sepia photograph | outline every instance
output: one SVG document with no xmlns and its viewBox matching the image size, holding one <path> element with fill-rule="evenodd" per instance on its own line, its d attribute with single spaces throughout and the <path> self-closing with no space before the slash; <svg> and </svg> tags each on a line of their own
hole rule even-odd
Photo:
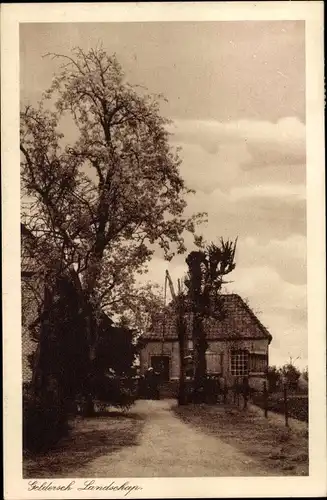
<svg viewBox="0 0 327 500">
<path fill-rule="evenodd" d="M 309 240 L 306 39 L 306 21 L 285 17 L 285 19 L 122 21 L 19 22 L 19 145 L 20 291 L 20 354 L 21 424 L 21 473 L 31 495 L 52 494 L 57 488 L 69 492 L 79 479 L 80 499 L 102 492 L 120 497 L 142 495 L 141 478 L 229 478 L 308 477 L 311 464 L 309 429 L 312 361 L 308 346 L 308 248 Z M 317 342 L 322 340 L 318 324 Z"/>
</svg>

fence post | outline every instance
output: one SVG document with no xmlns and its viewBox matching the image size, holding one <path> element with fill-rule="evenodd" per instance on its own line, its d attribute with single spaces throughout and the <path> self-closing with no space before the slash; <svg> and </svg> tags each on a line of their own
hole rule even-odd
<svg viewBox="0 0 327 500">
<path fill-rule="evenodd" d="M 284 404 L 285 422 L 285 426 L 288 427 L 289 427 L 288 418 L 288 400 L 287 387 L 287 383 L 284 383 L 283 391 L 284 393 Z"/>
<path fill-rule="evenodd" d="M 239 408 L 240 405 L 240 392 L 241 388 L 240 384 L 239 377 L 237 377 L 237 388 L 236 386 L 237 394 L 237 404 Z"/>
<path fill-rule="evenodd" d="M 249 391 L 250 390 L 248 378 L 246 376 L 243 380 L 243 391 L 244 407 L 243 405 L 244 410 L 246 410 L 248 405 Z"/>
<path fill-rule="evenodd" d="M 264 408 L 264 415 L 266 419 L 268 416 L 268 397 L 267 384 L 265 380 L 263 383 L 263 390 Z"/>
</svg>

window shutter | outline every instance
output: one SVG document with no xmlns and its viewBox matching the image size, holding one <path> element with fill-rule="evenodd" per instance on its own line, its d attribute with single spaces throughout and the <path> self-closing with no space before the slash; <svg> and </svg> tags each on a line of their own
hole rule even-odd
<svg viewBox="0 0 327 500">
<path fill-rule="evenodd" d="M 267 354 L 255 353 L 251 353 L 250 358 L 250 371 L 253 373 L 263 373 L 267 370 L 268 366 L 268 356 Z"/>
<path fill-rule="evenodd" d="M 208 374 L 212 373 L 213 374 L 221 373 L 221 357 L 220 353 L 206 353 L 207 371 Z"/>
</svg>

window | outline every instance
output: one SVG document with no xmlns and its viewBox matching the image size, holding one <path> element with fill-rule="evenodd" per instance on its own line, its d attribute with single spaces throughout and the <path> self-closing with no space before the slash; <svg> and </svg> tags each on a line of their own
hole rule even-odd
<svg viewBox="0 0 327 500">
<path fill-rule="evenodd" d="M 248 351 L 242 350 L 235 350 L 231 352 L 231 374 L 234 376 L 244 376 L 248 375 L 249 367 L 249 355 Z"/>
<path fill-rule="evenodd" d="M 257 353 L 251 353 L 250 356 L 250 371 L 254 373 L 263 373 L 267 370 L 268 366 L 268 358 L 267 354 Z"/>
</svg>

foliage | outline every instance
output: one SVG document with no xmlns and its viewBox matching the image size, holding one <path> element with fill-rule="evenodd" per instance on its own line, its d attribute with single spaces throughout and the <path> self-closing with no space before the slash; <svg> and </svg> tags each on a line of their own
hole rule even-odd
<svg viewBox="0 0 327 500">
<path fill-rule="evenodd" d="M 21 185 L 24 202 L 21 210 L 27 256 L 41 275 L 46 276 L 50 294 L 56 294 L 57 277 L 68 277 L 79 297 L 82 335 L 81 349 L 87 349 L 90 363 L 96 356 L 101 310 L 122 314 L 122 307 L 130 307 L 137 323 L 140 319 L 142 309 L 135 294 L 135 273 L 144 273 L 158 243 L 167 259 L 185 251 L 184 231 L 194 233 L 196 225 L 203 219 L 202 213 L 187 218 L 184 213 L 186 206 L 185 196 L 191 193 L 179 173 L 180 159 L 176 151 L 171 148 L 166 127 L 169 121 L 159 115 L 160 96 L 149 95 L 145 90 L 127 83 L 122 69 L 115 56 L 110 56 L 102 49 L 86 52 L 76 48 L 71 56 L 53 54 L 52 58 L 61 60 L 62 66 L 37 107 L 27 106 L 21 111 L 20 147 L 21 155 Z M 55 369 L 54 358 L 50 356 L 48 370 Z M 79 342 L 74 340 L 70 347 L 73 352 Z M 45 331 L 40 327 L 41 342 Z M 69 130 L 70 139 L 63 132 Z M 39 311 L 47 307 L 42 303 Z"/>
<path fill-rule="evenodd" d="M 116 407 L 125 410 L 129 409 L 134 404 L 137 394 L 136 384 L 133 378 L 114 375 L 107 375 L 99 373 L 92 377 L 90 388 L 92 392 L 92 400 L 100 401 L 102 404 Z M 88 410 L 87 413 L 90 417 L 90 413 Z"/>
<path fill-rule="evenodd" d="M 275 366 L 270 366 L 272 367 L 268 367 L 267 376 L 268 383 L 268 387 L 270 392 L 275 392 L 277 389 L 281 381 L 281 373 L 280 369 Z"/>
<path fill-rule="evenodd" d="M 309 379 L 308 368 L 307 366 L 302 372 L 303 379 L 304 379 L 307 383 Z"/>
<path fill-rule="evenodd" d="M 272 366 L 268 368 L 267 376 L 269 387 L 270 392 L 276 392 L 278 388 L 283 382 L 284 379 L 287 383 L 288 387 L 292 389 L 297 389 L 298 385 L 299 377 L 300 379 L 301 374 L 300 370 L 296 368 L 292 362 L 290 362 L 285 364 L 281 367 Z"/>
<path fill-rule="evenodd" d="M 56 383 L 56 390 L 58 394 L 57 403 L 73 400 L 76 393 L 82 390 L 86 382 L 90 366 L 88 354 L 88 340 L 86 336 L 84 317 L 81 311 L 81 305 L 80 298 L 72 282 L 67 278 L 62 277 L 57 279 L 53 289 L 46 288 L 45 306 L 40 317 L 38 354 L 34 372 L 34 379 L 40 396 L 50 384 Z"/>
<path fill-rule="evenodd" d="M 25 389 L 23 396 L 23 449 L 32 452 L 44 452 L 51 448 L 63 437 L 67 434 L 69 430 L 67 414 L 62 407 L 52 404 L 48 399 L 48 404 L 45 406 L 43 401 L 38 397 L 33 396 Z"/>
<path fill-rule="evenodd" d="M 97 286 L 101 275 L 103 261 L 107 262 L 106 275 L 113 288 L 117 278 L 121 279 L 122 271 L 128 269 L 131 274 L 149 260 L 154 250 L 151 246 L 157 241 L 169 259 L 173 254 L 172 243 L 179 253 L 185 251 L 183 230 L 194 231 L 198 216 L 183 218 L 186 203 L 184 197 L 189 192 L 179 174 L 180 158 L 170 147 L 166 129 L 167 121 L 159 115 L 159 97 L 146 94 L 125 82 L 124 74 L 115 56 L 109 56 L 102 50 L 90 50 L 87 54 L 77 48 L 72 57 L 55 55 L 64 61 L 61 71 L 54 77 L 53 83 L 38 108 L 26 107 L 21 114 L 22 190 L 31 200 L 22 214 L 24 223 L 35 236 L 34 252 L 37 258 L 60 271 L 73 266 L 84 290 L 91 296 Z M 63 134 L 57 130 L 64 130 L 64 120 L 69 120 L 77 139 L 68 145 Z M 48 98 L 55 107 L 55 111 L 45 108 Z"/>
<path fill-rule="evenodd" d="M 289 394 L 287 404 L 288 410 L 288 414 L 291 418 L 295 418 L 299 420 L 308 422 L 308 399 L 307 397 L 292 395 Z M 268 411 L 277 412 L 275 413 L 284 414 L 285 412 L 285 408 L 284 397 L 282 392 L 276 392 L 278 393 L 271 394 L 268 398 Z M 265 404 L 262 392 L 258 391 L 252 395 L 252 402 L 256 405 L 263 409 L 265 408 Z"/>
<path fill-rule="evenodd" d="M 300 370 L 295 367 L 292 363 L 287 363 L 281 367 L 281 374 L 286 380 L 290 388 L 295 389 L 297 388 L 299 379 L 301 374 Z"/>
<path fill-rule="evenodd" d="M 104 314 L 100 323 L 99 340 L 97 345 L 96 354 L 94 361 L 94 370 L 98 373 L 108 374 L 113 373 L 118 376 L 131 376 L 135 373 L 133 367 L 142 344 L 138 337 L 137 332 L 128 328 L 121 326 L 114 326 L 108 317 Z"/>
<path fill-rule="evenodd" d="M 149 282 L 144 284 L 133 283 L 130 287 L 126 285 L 120 290 L 113 290 L 113 294 L 116 298 L 112 300 L 110 304 L 105 307 L 105 309 L 114 313 L 118 318 L 117 322 L 118 326 L 126 327 L 135 330 L 139 333 L 143 333 L 148 330 L 155 315 L 162 312 L 164 308 L 164 304 L 163 291 L 159 285 Z"/>
</svg>

